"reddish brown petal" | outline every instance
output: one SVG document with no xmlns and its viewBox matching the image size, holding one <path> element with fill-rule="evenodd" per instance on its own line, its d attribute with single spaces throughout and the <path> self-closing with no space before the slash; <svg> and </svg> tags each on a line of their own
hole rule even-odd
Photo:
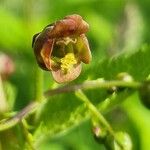
<svg viewBox="0 0 150 150">
<path fill-rule="evenodd" d="M 90 62 L 92 58 L 91 51 L 90 50 L 88 41 L 85 35 L 84 34 L 80 35 L 77 39 L 76 48 L 79 54 L 79 57 L 81 61 L 87 64 L 90 63 Z"/>
<path fill-rule="evenodd" d="M 83 20 L 81 16 L 75 14 L 73 15 L 67 16 L 62 20 L 58 21 L 54 24 L 53 25 L 54 27 L 53 28 L 48 34 L 50 38 L 56 38 L 70 36 L 74 36 L 82 34 L 88 31 L 89 25 Z"/>
<path fill-rule="evenodd" d="M 50 39 L 46 41 L 43 46 L 41 50 L 40 54 L 47 69 L 49 70 L 53 69 L 51 67 L 51 63 L 50 59 L 53 48 L 54 42 L 55 40 Z"/>
<path fill-rule="evenodd" d="M 33 47 L 37 62 L 40 67 L 45 70 L 50 70 L 49 65 L 50 67 L 50 63 L 48 66 L 48 61 L 45 61 L 43 57 L 41 55 L 41 51 L 43 51 L 42 54 L 46 54 L 45 58 L 47 59 L 49 54 L 49 58 L 51 53 L 51 52 L 53 48 L 54 39 L 53 41 L 53 39 L 49 39 L 47 33 L 51 31 L 52 29 L 52 27 L 48 27 L 50 28 L 46 28 L 41 32 L 39 33 L 34 35 L 33 38 L 32 43 L 32 47 Z M 44 49 L 46 50 L 43 50 Z"/>
<path fill-rule="evenodd" d="M 34 41 L 36 41 L 33 44 L 34 52 L 38 63 L 41 68 L 45 70 L 50 70 L 51 67 L 50 62 L 50 56 L 52 52 L 54 41 L 53 39 L 48 39 L 46 35 L 43 33 L 40 34 L 40 35 L 36 37 Z"/>
<path fill-rule="evenodd" d="M 56 71 L 52 71 L 52 73 L 53 77 L 56 82 L 61 83 L 69 82 L 75 79 L 80 75 L 82 66 L 80 65 L 82 64 L 78 64 L 76 65 L 66 74 L 63 73 L 60 69 Z"/>
<path fill-rule="evenodd" d="M 61 83 L 72 81 L 78 77 L 81 71 L 81 66 L 80 62 L 89 63 L 91 59 L 91 54 L 89 46 L 87 39 L 84 34 L 84 33 L 88 31 L 89 25 L 83 20 L 81 16 L 75 14 L 75 15 L 66 16 L 63 20 L 58 21 L 45 27 L 41 33 L 37 34 L 33 37 L 33 46 L 36 58 L 38 63 L 40 67 L 46 70 L 51 70 L 54 78 L 56 82 Z M 65 42 L 67 38 L 73 40 L 72 45 L 73 51 L 75 56 L 79 63 L 80 64 L 77 64 L 65 74 L 61 67 L 60 61 L 56 59 L 53 54 L 57 53 L 58 51 L 58 54 L 62 52 L 57 46 L 59 46 L 56 44 L 55 46 L 55 42 L 58 41 L 64 40 L 64 45 L 65 47 L 69 46 Z M 54 52 L 56 53 L 52 53 L 52 51 Z M 51 55 L 53 55 L 52 59 Z"/>
</svg>

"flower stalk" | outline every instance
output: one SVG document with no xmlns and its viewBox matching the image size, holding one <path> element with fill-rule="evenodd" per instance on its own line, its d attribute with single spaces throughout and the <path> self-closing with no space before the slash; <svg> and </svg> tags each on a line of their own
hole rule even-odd
<svg viewBox="0 0 150 150">
<path fill-rule="evenodd" d="M 35 99 L 37 102 L 41 102 L 43 98 L 43 71 L 37 66 L 36 65 L 35 76 Z"/>
<path fill-rule="evenodd" d="M 108 134 L 111 135 L 120 147 L 122 150 L 123 150 L 123 146 L 121 142 L 118 139 L 115 134 L 115 132 L 112 128 L 111 126 L 100 112 L 90 101 L 87 97 L 82 91 L 83 90 L 79 90 L 76 92 L 76 96 L 82 101 L 86 104 L 87 108 L 91 113 L 93 118 L 96 118 L 99 122 L 100 126 L 103 126 L 103 129 L 104 127 L 107 132 L 108 130 Z"/>
<path fill-rule="evenodd" d="M 6 100 L 6 99 L 5 95 L 2 81 L 1 76 L 0 74 L 0 114 L 1 114 L 7 111 L 8 107 Z"/>
<path fill-rule="evenodd" d="M 88 81 L 84 83 L 75 85 L 68 85 L 55 89 L 49 90 L 43 93 L 43 97 L 47 97 L 63 93 L 66 93 L 76 91 L 80 89 L 83 90 L 85 90 L 99 88 L 107 89 L 115 86 L 120 87 L 122 87 L 134 89 L 138 89 L 140 87 L 141 83 L 133 81 L 128 83 L 129 82 L 123 81 L 102 81 L 104 82 L 100 81 L 92 80 L 94 81 Z M 27 117 L 32 113 L 36 111 L 36 110 L 40 108 L 39 106 L 43 104 L 45 101 L 39 102 L 35 101 L 31 103 L 24 108 L 13 117 L 7 120 L 4 120 L 0 121 L 0 131 L 3 131 L 13 127 L 14 126 L 19 123 L 22 119 Z"/>
</svg>

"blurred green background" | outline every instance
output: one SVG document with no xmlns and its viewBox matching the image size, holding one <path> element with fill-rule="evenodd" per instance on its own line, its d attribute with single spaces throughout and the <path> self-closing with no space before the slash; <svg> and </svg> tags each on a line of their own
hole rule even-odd
<svg viewBox="0 0 150 150">
<path fill-rule="evenodd" d="M 149 35 L 150 31 L 149 25 L 150 21 L 149 17 L 150 11 L 150 0 L 73 0 L 0 0 L 0 51 L 9 55 L 13 60 L 15 64 L 15 72 L 7 81 L 13 88 L 11 98 L 14 99 L 14 111 L 18 111 L 29 103 L 34 97 L 35 66 L 37 65 L 35 59 L 33 51 L 31 47 L 32 39 L 33 35 L 43 29 L 46 25 L 62 18 L 67 15 L 74 14 L 79 14 L 89 23 L 90 29 L 87 35 L 91 49 L 93 58 L 92 62 L 93 66 L 97 62 L 121 53 L 126 53 L 131 54 L 135 52 L 144 44 L 149 43 L 150 39 Z M 114 124 L 114 128 L 122 130 L 128 131 L 133 139 L 134 150 L 148 150 L 150 146 L 149 138 L 150 140 L 150 112 L 140 104 L 140 102 L 136 99 L 137 95 L 135 93 L 132 97 L 113 113 L 108 115 L 108 119 Z M 52 139 L 48 138 L 39 146 L 39 150 L 94 150 L 105 149 L 103 145 L 96 142 L 91 133 L 91 125 L 89 121 L 85 121 L 76 127 L 72 129 L 68 133 Z M 45 81 L 44 84 L 44 90 L 48 89 L 56 85 L 51 78 L 51 74 L 48 72 L 44 72 Z M 84 66 L 86 70 L 89 66 Z M 112 119 L 117 118 L 119 119 Z"/>
</svg>

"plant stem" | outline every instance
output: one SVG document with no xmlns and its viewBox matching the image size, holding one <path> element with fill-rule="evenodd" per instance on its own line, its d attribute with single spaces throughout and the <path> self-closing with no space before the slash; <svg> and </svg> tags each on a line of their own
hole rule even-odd
<svg viewBox="0 0 150 150">
<path fill-rule="evenodd" d="M 35 78 L 35 100 L 39 102 L 41 102 L 43 98 L 43 71 L 37 66 L 36 65 Z"/>
<path fill-rule="evenodd" d="M 104 117 L 98 110 L 90 101 L 84 93 L 80 90 L 79 89 L 76 93 L 76 95 L 79 99 L 85 103 L 87 107 L 90 111 L 94 117 L 98 119 L 101 125 L 103 125 L 110 135 L 113 137 L 120 147 L 121 148 L 123 148 L 123 146 L 117 138 L 116 139 L 115 133 L 111 126 L 110 125 Z"/>
<path fill-rule="evenodd" d="M 32 102 L 19 112 L 15 116 L 10 119 L 6 120 L 2 120 L 0 123 L 0 131 L 3 131 L 8 129 L 14 126 L 18 123 L 24 118 L 25 118 L 31 114 L 32 113 L 36 111 L 39 106 L 39 103 L 35 102 Z"/>
<path fill-rule="evenodd" d="M 110 81 L 92 80 L 91 81 L 87 81 L 81 84 L 72 85 L 68 85 L 55 89 L 49 90 L 45 92 L 44 91 L 44 96 L 46 97 L 58 94 L 71 92 L 74 91 L 81 89 L 85 90 L 99 88 L 105 88 L 107 89 L 115 86 L 118 87 L 126 87 L 135 89 L 139 88 L 141 84 L 138 82 L 133 81 L 131 82 L 122 81 L 118 80 Z"/>
<path fill-rule="evenodd" d="M 0 113 L 3 113 L 7 111 L 8 107 L 6 100 L 5 93 L 4 92 L 2 80 L 0 75 Z"/>
<path fill-rule="evenodd" d="M 107 129 L 111 134 L 112 135 L 114 135 L 114 132 L 109 124 L 103 116 L 98 110 L 90 101 L 84 93 L 80 90 L 79 89 L 76 93 L 76 96 L 85 103 L 87 107 L 94 116 L 99 119 L 99 120 Z"/>
<path fill-rule="evenodd" d="M 46 97 L 58 94 L 70 92 L 76 91 L 80 89 L 85 89 L 83 90 L 98 88 L 106 88 L 106 89 L 114 86 L 125 87 L 136 89 L 141 85 L 139 82 L 134 82 L 116 81 L 102 81 L 95 80 L 91 81 L 88 81 L 82 84 L 72 85 L 68 85 L 55 89 L 46 91 L 43 95 L 41 95 L 41 91 L 42 91 L 41 87 L 41 83 L 39 84 L 37 83 L 36 98 L 39 98 L 39 101 L 35 101 L 31 103 L 28 105 L 17 114 L 13 117 L 7 120 L 0 122 L 0 131 L 6 130 L 14 126 L 18 123 L 24 118 L 28 116 L 33 112 L 34 112 L 41 107 L 38 106 L 40 106 L 46 101 L 38 102 L 41 101 L 41 96 L 43 100 L 44 95 Z M 39 90 L 38 87 L 39 85 L 40 85 Z M 40 91 L 39 93 L 37 92 Z"/>
<path fill-rule="evenodd" d="M 30 150 L 35 150 L 34 145 L 33 147 L 33 142 L 31 136 L 32 136 L 30 132 L 28 130 L 25 124 L 25 120 L 23 119 L 21 122 L 21 126 L 23 130 L 24 135 L 27 142 Z"/>
</svg>

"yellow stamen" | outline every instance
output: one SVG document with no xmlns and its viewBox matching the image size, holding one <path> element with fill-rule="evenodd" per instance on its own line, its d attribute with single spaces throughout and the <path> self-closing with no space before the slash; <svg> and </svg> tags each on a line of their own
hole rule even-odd
<svg viewBox="0 0 150 150">
<path fill-rule="evenodd" d="M 73 66 L 73 65 L 77 64 L 77 61 L 73 53 L 69 53 L 64 56 L 66 57 L 61 58 L 60 62 L 61 60 L 61 70 L 65 73 L 67 73 L 69 70 L 70 72 L 70 70 Z"/>
</svg>

